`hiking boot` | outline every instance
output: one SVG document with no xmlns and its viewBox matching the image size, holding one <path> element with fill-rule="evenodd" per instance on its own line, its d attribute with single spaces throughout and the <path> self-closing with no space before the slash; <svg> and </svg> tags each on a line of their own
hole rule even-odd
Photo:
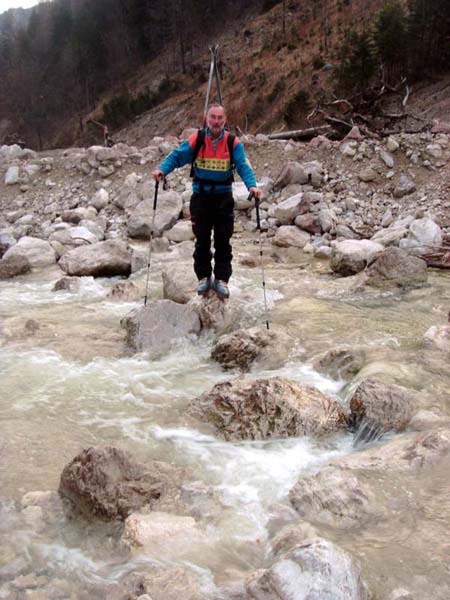
<svg viewBox="0 0 450 600">
<path fill-rule="evenodd" d="M 200 279 L 197 288 L 197 294 L 199 295 L 203 295 L 203 296 L 207 295 L 212 286 L 211 277 L 207 277 Z"/>
<path fill-rule="evenodd" d="M 220 280 L 215 279 L 212 286 L 214 290 L 220 298 L 225 299 L 229 298 L 230 294 L 227 282 Z"/>
</svg>

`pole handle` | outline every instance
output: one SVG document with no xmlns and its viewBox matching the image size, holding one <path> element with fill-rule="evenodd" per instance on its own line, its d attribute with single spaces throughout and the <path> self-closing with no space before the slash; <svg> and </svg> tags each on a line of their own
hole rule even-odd
<svg viewBox="0 0 450 600">
<path fill-rule="evenodd" d="M 255 198 L 256 218 L 257 222 L 257 229 L 261 232 L 260 210 L 259 204 L 260 200 L 255 196 L 253 192 L 250 192 L 248 198 L 249 202 L 250 201 L 254 198 Z"/>
<path fill-rule="evenodd" d="M 159 178 L 155 183 L 155 189 L 153 207 L 153 211 L 157 210 L 156 209 L 157 204 L 157 200 L 159 184 Z"/>
</svg>

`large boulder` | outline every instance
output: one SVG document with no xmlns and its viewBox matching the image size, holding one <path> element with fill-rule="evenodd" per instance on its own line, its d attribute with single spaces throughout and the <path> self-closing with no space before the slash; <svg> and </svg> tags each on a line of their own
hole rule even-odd
<svg viewBox="0 0 450 600">
<path fill-rule="evenodd" d="M 15 255 L 7 257 L 0 260 L 0 280 L 7 279 L 20 275 L 28 273 L 32 269 L 29 260 L 25 256 L 21 255 Z"/>
<path fill-rule="evenodd" d="M 344 412 L 335 400 L 310 387 L 300 385 L 285 378 L 275 377 L 275 378 L 254 380 L 242 378 L 217 384 L 213 388 L 192 402 L 190 406 L 191 413 L 212 423 L 216 428 L 218 435 L 228 440 L 252 440 L 305 435 L 324 435 L 345 427 L 347 422 Z"/>
<path fill-rule="evenodd" d="M 289 345 L 284 335 L 281 339 L 280 333 L 256 327 L 238 330 L 229 334 L 225 334 L 218 339 L 213 347 L 211 354 L 211 358 L 219 363 L 226 369 L 239 369 L 243 371 L 248 371 L 255 360 L 259 362 L 263 362 L 265 366 L 276 366 L 282 363 L 289 351 Z"/>
<path fill-rule="evenodd" d="M 405 430 L 411 420 L 415 403 L 413 395 L 410 391 L 397 385 L 384 383 L 373 379 L 365 379 L 354 391 L 350 399 L 350 407 L 351 413 L 349 423 L 356 432 L 357 440 L 371 440 L 377 438 L 387 432 L 392 431 L 400 432 Z"/>
<path fill-rule="evenodd" d="M 176 303 L 169 300 L 159 300 L 135 309 L 120 322 L 126 330 L 126 344 L 134 351 L 139 352 L 144 351 L 148 353 L 152 359 L 169 351 L 172 345 L 177 341 L 186 337 L 199 334 L 201 330 L 201 324 L 198 314 L 190 306 Z"/>
<path fill-rule="evenodd" d="M 274 215 L 281 225 L 291 225 L 297 216 L 307 213 L 310 207 L 309 202 L 306 201 L 303 193 L 299 193 L 279 203 L 274 210 Z"/>
<path fill-rule="evenodd" d="M 426 218 L 414 220 L 410 225 L 409 230 L 408 237 L 400 241 L 399 246 L 408 252 L 420 256 L 431 252 L 436 249 L 441 247 L 443 243 L 443 236 L 441 228 L 432 219 Z"/>
<path fill-rule="evenodd" d="M 382 245 L 368 240 L 345 240 L 337 243 L 334 247 L 330 263 L 330 267 L 334 272 L 344 276 L 353 275 L 363 270 L 379 254 L 385 249 Z"/>
<path fill-rule="evenodd" d="M 3 256 L 4 259 L 14 256 L 21 256 L 26 258 L 29 262 L 32 268 L 39 268 L 48 266 L 56 263 L 56 254 L 49 242 L 38 238 L 24 236 L 19 240 L 17 244 L 8 249 Z"/>
<path fill-rule="evenodd" d="M 104 520 L 125 519 L 134 511 L 145 506 L 151 507 L 165 494 L 172 493 L 179 471 L 169 465 L 155 461 L 147 461 L 145 465 L 136 461 L 126 452 L 120 449 L 109 446 L 105 447 L 92 447 L 83 451 L 68 463 L 62 472 L 58 491 L 64 501 L 68 514 L 81 515 L 87 518 L 98 518 Z"/>
<path fill-rule="evenodd" d="M 305 599 L 318 600 L 368 600 L 370 596 L 361 577 L 361 569 L 351 555 L 329 541 L 318 537 L 314 537 L 303 541 L 299 541 L 287 551 L 278 553 L 277 560 L 268 568 L 257 571 L 247 579 L 246 590 L 251 600 L 301 600 Z"/>
<path fill-rule="evenodd" d="M 401 434 L 386 443 L 333 460 L 317 473 L 301 477 L 289 493 L 291 503 L 300 516 L 314 524 L 320 524 L 344 529 L 356 526 L 361 526 L 370 521 L 379 523 L 380 519 L 392 514 L 392 507 L 386 507 L 386 484 L 379 489 L 376 483 L 386 474 L 393 502 L 397 501 L 398 491 L 405 480 L 402 474 L 412 474 L 438 463 L 450 454 L 450 429 L 441 429 L 417 434 Z"/>
<path fill-rule="evenodd" d="M 62 270 L 69 275 L 102 277 L 125 276 L 129 276 L 131 272 L 131 261 L 132 253 L 131 249 L 125 241 L 109 240 L 95 243 L 89 246 L 84 246 L 70 250 L 63 255 L 59 261 L 59 265 Z"/>
<path fill-rule="evenodd" d="M 192 268 L 180 264 L 171 266 L 170 269 L 165 269 L 162 271 L 163 291 L 163 298 L 182 304 L 187 304 L 196 293 L 196 287 L 198 282 Z"/>
<path fill-rule="evenodd" d="M 428 275 L 426 262 L 419 258 L 410 255 L 405 251 L 395 247 L 389 247 L 377 256 L 371 265 L 366 269 L 366 284 L 373 287 L 389 287 L 410 288 L 423 286 L 427 281 Z"/>
<path fill-rule="evenodd" d="M 197 314 L 200 320 L 201 326 L 203 330 L 211 330 L 220 332 L 225 329 L 227 325 L 229 325 L 230 318 L 227 319 L 226 303 L 218 297 L 216 293 L 211 293 L 206 297 L 196 295 L 189 300 L 189 305 Z"/>
<path fill-rule="evenodd" d="M 175 224 L 180 216 L 183 206 L 183 201 L 181 195 L 173 191 L 159 193 L 157 207 L 155 211 L 155 215 L 153 235 L 157 237 L 161 236 L 163 231 L 171 229 Z M 132 211 L 128 220 L 127 225 L 129 235 L 133 238 L 138 238 L 149 239 L 152 227 L 153 215 L 153 200 L 147 199 L 138 204 L 135 210 Z"/>
<path fill-rule="evenodd" d="M 323 178 L 323 167 L 321 163 L 317 161 L 312 161 L 310 162 L 301 163 L 295 162 L 289 162 L 283 166 L 273 185 L 273 189 L 276 191 L 281 189 L 291 184 L 304 184 L 311 183 L 314 187 L 318 187 L 321 185 Z"/>
</svg>

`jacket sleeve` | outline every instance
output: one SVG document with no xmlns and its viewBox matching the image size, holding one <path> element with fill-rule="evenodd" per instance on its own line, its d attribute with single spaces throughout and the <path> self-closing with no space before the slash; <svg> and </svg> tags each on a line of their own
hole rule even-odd
<svg viewBox="0 0 450 600">
<path fill-rule="evenodd" d="M 193 150 L 190 145 L 188 140 L 186 140 L 177 148 L 172 151 L 164 160 L 158 167 L 165 175 L 167 175 L 177 168 L 183 167 L 185 165 L 192 162 L 193 154 Z"/>
<path fill-rule="evenodd" d="M 233 157 L 236 168 L 239 175 L 248 189 L 257 185 L 255 176 L 253 170 L 247 157 L 244 148 L 243 144 L 239 141 L 235 146 L 233 150 Z"/>
</svg>

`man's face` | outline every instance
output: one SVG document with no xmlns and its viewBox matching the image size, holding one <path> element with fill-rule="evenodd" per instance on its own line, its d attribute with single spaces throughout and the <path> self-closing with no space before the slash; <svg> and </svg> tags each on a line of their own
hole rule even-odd
<svg viewBox="0 0 450 600">
<path fill-rule="evenodd" d="M 207 124 L 213 137 L 216 137 L 220 135 L 225 124 L 226 117 L 225 116 L 224 109 L 221 107 L 213 107 L 209 109 L 207 116 Z"/>
</svg>

